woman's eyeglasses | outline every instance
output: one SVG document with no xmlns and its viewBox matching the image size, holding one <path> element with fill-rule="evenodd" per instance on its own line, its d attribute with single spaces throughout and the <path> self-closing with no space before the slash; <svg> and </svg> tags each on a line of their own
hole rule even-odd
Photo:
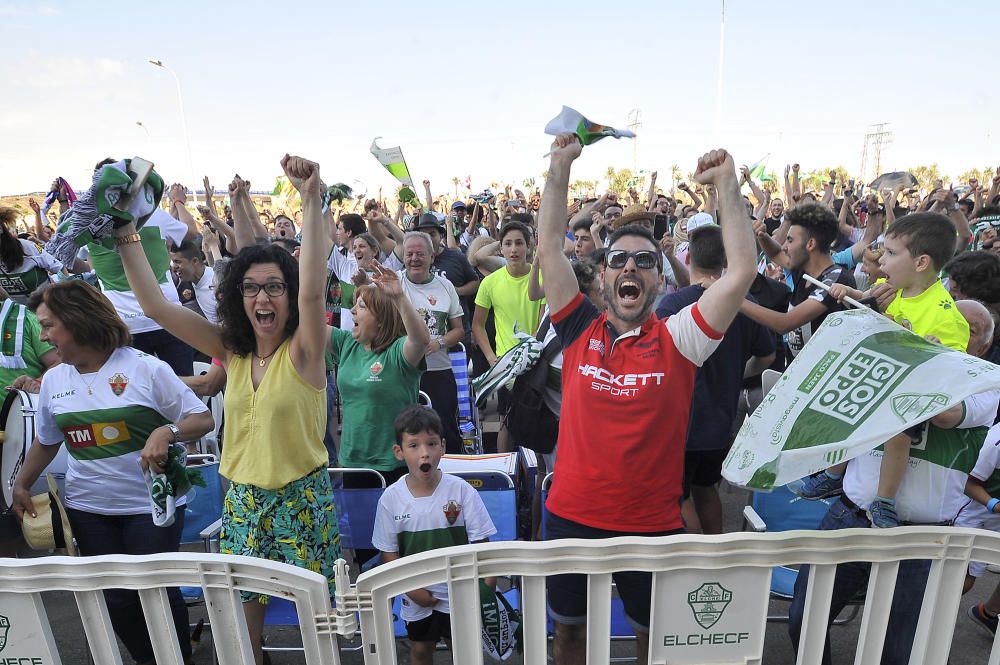
<svg viewBox="0 0 1000 665">
<path fill-rule="evenodd" d="M 239 290 L 244 297 L 256 297 L 262 289 L 269 297 L 278 297 L 282 295 L 286 292 L 287 286 L 285 282 L 269 282 L 265 284 L 260 284 L 252 282 L 244 282 L 239 285 Z"/>
<path fill-rule="evenodd" d="M 607 253 L 606 258 L 606 263 L 609 268 L 618 269 L 624 268 L 630 258 L 634 259 L 636 267 L 640 269 L 648 270 L 657 268 L 659 264 L 659 259 L 658 252 L 644 250 L 632 252 L 624 250 L 612 250 Z"/>
</svg>

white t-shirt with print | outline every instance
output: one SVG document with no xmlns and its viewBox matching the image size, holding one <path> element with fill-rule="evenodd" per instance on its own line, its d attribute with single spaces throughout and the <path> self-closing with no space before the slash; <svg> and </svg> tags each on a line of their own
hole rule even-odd
<svg viewBox="0 0 1000 665">
<path fill-rule="evenodd" d="M 138 463 L 141 452 L 151 431 L 167 423 L 175 423 L 188 415 L 207 411 L 205 404 L 179 379 L 165 362 L 130 347 L 115 349 L 100 371 L 81 375 L 72 365 L 60 364 L 47 371 L 40 391 L 36 419 L 36 436 L 43 445 L 67 445 L 69 454 L 66 481 L 66 507 L 104 515 L 142 514 L 150 511 L 149 493 Z"/>
<path fill-rule="evenodd" d="M 444 473 L 431 497 L 414 497 L 407 486 L 405 476 L 386 489 L 379 501 L 372 540 L 374 546 L 381 551 L 397 553 L 404 556 L 439 548 L 481 541 L 495 534 L 496 529 L 477 491 L 459 477 Z M 408 622 L 417 621 L 431 615 L 433 611 L 449 613 L 447 584 L 437 584 L 426 587 L 438 603 L 433 607 L 423 607 L 413 602 L 404 594 L 402 598 L 401 618 Z"/>
</svg>

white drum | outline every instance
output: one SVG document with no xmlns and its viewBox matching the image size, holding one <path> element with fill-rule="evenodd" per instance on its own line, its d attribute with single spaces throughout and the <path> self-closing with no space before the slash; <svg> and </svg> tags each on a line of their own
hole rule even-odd
<svg viewBox="0 0 1000 665">
<path fill-rule="evenodd" d="M 12 486 L 35 436 L 35 417 L 38 395 L 21 391 L 9 391 L 0 410 L 0 423 L 3 427 L 0 451 L 0 484 L 2 488 L 0 499 L 5 510 L 12 504 Z M 60 445 L 59 452 L 46 471 L 53 474 L 59 486 L 60 492 L 64 494 L 68 455 L 65 445 Z M 31 489 L 31 495 L 47 492 L 46 473 L 42 473 Z"/>
</svg>

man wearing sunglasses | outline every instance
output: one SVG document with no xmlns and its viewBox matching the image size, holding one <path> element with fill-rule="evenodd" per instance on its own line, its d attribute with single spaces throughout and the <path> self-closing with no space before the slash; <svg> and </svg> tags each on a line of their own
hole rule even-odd
<svg viewBox="0 0 1000 665">
<path fill-rule="evenodd" d="M 562 250 L 571 164 L 582 151 L 574 133 L 556 137 L 539 216 L 539 255 L 545 279 L 543 286 L 564 354 L 559 448 L 553 484 L 547 500 L 546 538 L 605 538 L 628 535 L 658 536 L 683 530 L 680 508 L 685 442 L 696 370 L 712 353 L 736 315 L 755 274 L 754 242 L 731 155 L 719 149 L 700 158 L 695 177 L 700 184 L 713 184 L 719 192 L 719 214 L 729 270 L 707 289 L 699 301 L 663 322 L 655 317 L 652 307 L 663 279 L 659 248 L 649 229 L 627 224 L 611 235 L 602 282 L 609 310 L 603 315 L 580 292 L 570 262 Z M 577 575 L 562 575 L 549 578 L 549 612 L 555 623 L 555 660 L 558 665 L 583 662 L 586 645 L 586 579 Z M 625 571 L 614 575 L 628 620 L 636 630 L 639 662 L 647 662 L 651 574 Z"/>
</svg>

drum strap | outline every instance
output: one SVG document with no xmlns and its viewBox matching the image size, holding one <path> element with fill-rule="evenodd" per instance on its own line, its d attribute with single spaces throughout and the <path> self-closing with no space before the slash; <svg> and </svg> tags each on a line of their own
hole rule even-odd
<svg viewBox="0 0 1000 665">
<path fill-rule="evenodd" d="M 24 338 L 24 327 L 27 308 L 8 298 L 0 309 L 0 332 L 2 332 L 2 339 L 0 339 L 0 367 L 8 369 L 26 369 L 26 364 L 22 357 Z"/>
</svg>

